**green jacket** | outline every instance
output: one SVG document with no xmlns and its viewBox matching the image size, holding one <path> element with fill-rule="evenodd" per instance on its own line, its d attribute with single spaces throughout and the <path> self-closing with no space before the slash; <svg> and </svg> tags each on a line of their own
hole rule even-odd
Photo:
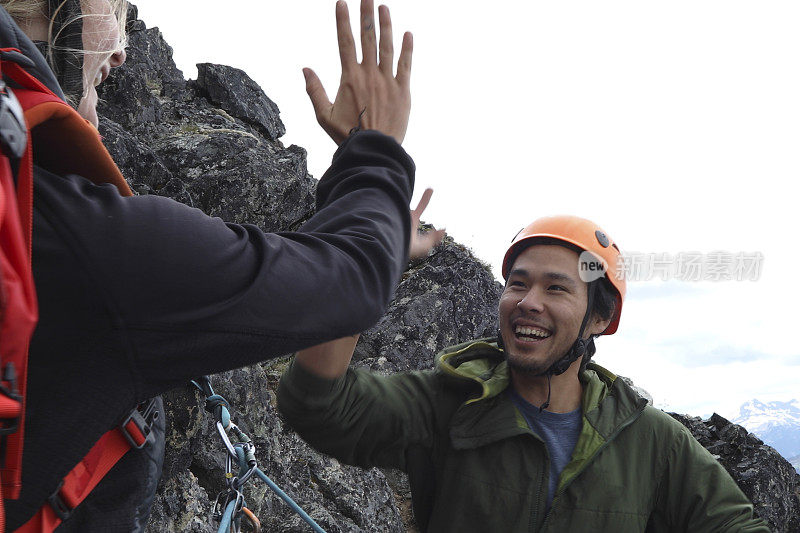
<svg viewBox="0 0 800 533">
<path fill-rule="evenodd" d="M 318 378 L 292 364 L 282 378 L 278 393 L 279 408 L 290 425 L 312 446 L 347 463 L 364 467 L 383 466 L 399 468 L 408 472 L 416 520 L 423 531 L 561 532 L 722 531 L 769 532 L 763 521 L 753 518 L 751 504 L 717 460 L 704 449 L 680 423 L 650 405 L 613 374 L 593 363 L 580 376 L 583 386 L 583 427 L 570 462 L 563 470 L 550 511 L 545 511 L 549 471 L 547 450 L 541 439 L 533 433 L 504 390 L 509 385 L 509 374 L 503 353 L 491 339 L 481 339 L 441 351 L 436 370 L 382 376 L 359 369 L 333 381 Z"/>
</svg>

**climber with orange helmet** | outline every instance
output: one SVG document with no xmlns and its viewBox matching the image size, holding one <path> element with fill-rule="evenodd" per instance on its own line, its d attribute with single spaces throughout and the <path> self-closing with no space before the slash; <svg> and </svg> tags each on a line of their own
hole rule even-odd
<svg viewBox="0 0 800 533">
<path fill-rule="evenodd" d="M 752 505 L 718 461 L 702 447 L 682 425 L 650 404 L 615 374 L 590 361 L 595 351 L 594 338 L 617 332 L 626 289 L 619 247 L 601 227 L 574 215 L 540 218 L 516 234 L 501 265 L 505 284 L 498 305 L 498 336 L 478 339 L 444 349 L 437 356 L 435 370 L 385 376 L 348 366 L 358 337 L 345 338 L 300 351 L 281 379 L 277 401 L 286 421 L 310 444 L 348 464 L 399 468 L 408 473 L 415 519 L 420 531 L 614 531 L 769 531 L 762 520 L 754 518 Z"/>
<path fill-rule="evenodd" d="M 503 260 L 502 273 L 507 284 L 499 303 L 500 324 L 499 345 L 505 350 L 512 377 L 547 379 L 547 397 L 541 403 L 542 409 L 547 408 L 551 398 L 551 379 L 573 369 L 570 375 L 576 377 L 580 365 L 573 364 L 580 359 L 584 366 L 595 352 L 594 337 L 605 334 L 613 334 L 618 327 L 626 286 L 621 266 L 620 251 L 603 230 L 588 220 L 567 216 L 539 218 L 516 235 Z M 570 337 L 568 330 L 549 328 L 544 303 L 552 294 L 547 310 L 554 314 L 565 295 L 582 295 L 584 288 L 586 301 L 577 334 Z M 544 287 L 553 278 L 546 276 L 539 281 L 544 285 L 537 291 L 532 278 L 534 267 L 544 265 L 543 256 L 553 260 L 562 258 L 567 266 L 575 266 L 574 255 L 578 256 L 578 280 L 561 278 L 562 283 Z M 527 353 L 542 352 L 547 344 L 548 355 L 544 357 L 527 357 Z M 603 272 L 590 281 L 585 278 L 593 272 Z M 539 388 L 518 386 L 516 391 Z"/>
</svg>

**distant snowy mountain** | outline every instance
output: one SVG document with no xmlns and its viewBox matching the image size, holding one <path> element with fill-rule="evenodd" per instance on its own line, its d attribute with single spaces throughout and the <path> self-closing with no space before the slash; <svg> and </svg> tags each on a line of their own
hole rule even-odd
<svg viewBox="0 0 800 533">
<path fill-rule="evenodd" d="M 795 399 L 788 402 L 773 401 L 764 403 L 754 399 L 741 406 L 739 416 L 732 421 L 743 426 L 749 431 L 755 434 L 767 444 L 776 449 L 781 455 L 790 460 L 800 472 L 800 401 Z"/>
</svg>

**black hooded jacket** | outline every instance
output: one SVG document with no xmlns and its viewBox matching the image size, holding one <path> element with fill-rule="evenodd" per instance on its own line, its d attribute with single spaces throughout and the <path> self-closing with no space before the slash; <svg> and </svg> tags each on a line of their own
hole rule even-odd
<svg viewBox="0 0 800 533">
<path fill-rule="evenodd" d="M 382 315 L 406 262 L 410 225 L 408 206 L 413 186 L 414 163 L 393 139 L 373 131 L 354 133 L 339 149 L 317 189 L 317 213 L 297 233 L 265 234 L 254 226 L 229 224 L 172 200 L 156 196 L 121 197 L 112 185 L 98 186 L 79 176 L 58 176 L 36 168 L 34 186 L 33 267 L 41 315 L 30 349 L 22 493 L 19 500 L 6 502 L 8 530 L 13 530 L 35 514 L 63 477 L 104 433 L 118 425 L 136 404 L 198 376 L 236 368 L 367 329 Z M 58 531 L 132 531 L 142 526 L 155 486 L 151 479 L 164 448 L 152 453 L 130 452 Z M 0 45 L 17 47 L 36 62 L 35 75 L 56 90 L 55 79 L 37 50 L 0 8 Z"/>
</svg>

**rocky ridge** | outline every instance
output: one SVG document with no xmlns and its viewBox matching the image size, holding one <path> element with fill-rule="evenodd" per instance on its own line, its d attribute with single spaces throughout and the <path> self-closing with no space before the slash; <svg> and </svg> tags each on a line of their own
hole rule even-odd
<svg viewBox="0 0 800 533">
<path fill-rule="evenodd" d="M 243 71 L 220 65 L 201 64 L 197 81 L 186 81 L 171 59 L 171 50 L 157 29 L 147 29 L 132 10 L 129 26 L 128 62 L 113 73 L 101 88 L 101 132 L 110 151 L 137 193 L 168 196 L 231 222 L 252 223 L 267 231 L 295 229 L 312 214 L 315 181 L 306 171 L 304 150 L 296 146 L 284 147 L 279 140 L 284 130 L 277 107 Z M 232 403 L 235 422 L 255 440 L 260 468 L 297 501 L 329 532 L 386 531 L 414 531 L 408 489 L 402 474 L 391 471 L 357 469 L 316 453 L 285 427 L 276 411 L 274 389 L 288 357 L 211 377 L 214 388 Z M 354 363 L 384 372 L 429 368 L 438 348 L 496 332 L 496 308 L 501 286 L 467 248 L 448 240 L 428 258 L 409 265 L 386 316 L 360 339 Z M 164 471 L 148 527 L 151 532 L 216 532 L 209 517 L 214 497 L 224 486 L 224 451 L 198 394 L 188 387 L 165 394 L 167 451 Z M 706 421 L 674 414 L 723 463 L 776 532 L 800 531 L 800 478 L 777 453 L 740 427 L 715 416 Z M 309 530 L 296 515 L 261 483 L 248 484 L 247 505 L 261 518 L 264 531 L 288 532 Z"/>
<path fill-rule="evenodd" d="M 795 399 L 787 402 L 774 401 L 768 402 L 762 402 L 754 399 L 741 406 L 740 413 L 733 422 L 746 428 L 774 448 L 797 467 L 797 463 L 800 458 L 800 401 Z"/>
</svg>

